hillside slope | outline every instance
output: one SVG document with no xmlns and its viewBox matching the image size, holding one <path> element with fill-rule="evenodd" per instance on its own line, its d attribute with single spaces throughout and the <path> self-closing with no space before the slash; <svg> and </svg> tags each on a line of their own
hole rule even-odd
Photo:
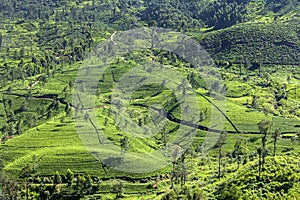
<svg viewBox="0 0 300 200">
<path fill-rule="evenodd" d="M 299 167 L 300 87 L 300 44 L 299 1 L 295 0 L 186 0 L 75 0 L 41 0 L 0 0 L 0 138 L 1 199 L 27 198 L 32 199 L 226 199 L 294 199 L 299 197 Z M 182 56 L 160 49 L 134 50 L 126 54 L 104 62 L 106 69 L 101 76 L 93 74 L 98 67 L 95 63 L 82 71 L 82 65 L 99 43 L 105 41 L 116 46 L 122 31 L 146 26 L 172 29 L 169 42 L 177 41 L 179 32 L 197 40 L 208 52 L 213 62 L 206 63 L 211 84 L 207 83 L 202 71 L 197 69 Z M 127 72 L 134 78 L 145 77 L 165 78 L 159 84 L 149 83 L 141 86 L 128 96 L 129 101 L 123 115 L 117 115 L 125 101 L 113 102 L 112 98 Z M 89 79 L 98 78 L 95 94 L 85 96 L 95 101 L 94 107 L 85 107 L 80 98 L 73 100 L 90 87 L 76 81 L 79 72 Z M 181 147 L 176 141 L 178 134 L 183 132 L 183 138 L 189 136 L 192 127 L 194 131 L 192 141 L 182 155 L 176 153 Z M 168 144 L 174 144 L 180 146 L 170 155 L 157 157 L 150 153 L 168 149 Z M 196 99 L 190 105 L 182 107 L 183 100 L 177 97 L 178 93 L 184 97 L 194 94 Z M 214 115 L 225 117 L 224 125 L 220 126 Z M 83 134 L 91 134 L 95 140 L 85 141 Z M 205 150 L 210 138 L 216 139 L 215 143 Z M 140 85 L 134 81 L 124 91 Z M 184 116 L 199 111 L 196 116 L 184 119 Z M 100 142 L 104 136 L 110 146 L 106 146 Z M 140 45 L 141 41 L 132 41 L 128 39 L 127 43 Z M 175 88 L 169 88 L 165 85 L 170 80 Z M 103 149 L 92 149 L 94 144 L 100 145 Z M 218 97 L 218 92 L 225 93 L 226 98 Z M 160 127 L 152 131 L 152 123 Z M 160 168 L 165 161 L 169 161 L 169 165 Z M 166 70 L 160 75 L 156 69 Z M 177 80 L 175 75 L 181 75 L 183 79 Z M 92 129 L 85 130 L 87 123 Z M 95 117 L 89 116 L 93 110 Z"/>
</svg>

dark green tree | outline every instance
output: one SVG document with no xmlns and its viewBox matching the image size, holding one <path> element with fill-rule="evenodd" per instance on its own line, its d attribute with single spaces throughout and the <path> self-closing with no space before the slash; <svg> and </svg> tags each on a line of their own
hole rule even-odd
<svg viewBox="0 0 300 200">
<path fill-rule="evenodd" d="M 258 109 L 258 97 L 257 96 L 253 96 L 251 104 L 251 107 L 254 109 Z"/>
<path fill-rule="evenodd" d="M 20 107 L 20 111 L 22 112 L 27 110 L 27 103 L 26 98 L 22 103 Z"/>
<path fill-rule="evenodd" d="M 62 178 L 57 170 L 54 175 L 54 181 L 53 179 L 54 183 L 55 184 L 61 184 L 62 182 Z"/>
<path fill-rule="evenodd" d="M 22 120 L 19 120 L 17 124 L 16 130 L 16 134 L 20 135 L 21 134 L 23 133 L 23 124 Z"/>
<path fill-rule="evenodd" d="M 260 171 L 263 171 L 264 168 L 265 158 L 267 154 L 266 146 L 267 142 L 267 137 L 269 133 L 269 129 L 270 130 L 273 123 L 272 121 L 262 119 L 257 125 L 260 132 L 263 136 L 262 137 L 262 143 L 261 147 L 257 149 L 258 155 L 259 153 L 259 178 L 260 176 Z"/>
<path fill-rule="evenodd" d="M 122 195 L 124 192 L 124 183 L 122 181 L 118 180 L 118 182 L 112 186 L 112 193 L 115 193 L 116 195 L 117 200 L 118 198 L 122 197 Z"/>
<path fill-rule="evenodd" d="M 222 152 L 222 148 L 226 143 L 227 137 L 227 133 L 226 131 L 222 131 L 216 144 L 215 147 L 218 148 L 218 177 L 220 180 L 221 176 L 221 166 Z"/>
<path fill-rule="evenodd" d="M 2 47 L 3 39 L 2 33 L 0 33 L 0 49 Z"/>
<path fill-rule="evenodd" d="M 68 187 L 69 186 L 71 186 L 74 179 L 74 173 L 69 169 L 68 168 L 66 176 L 67 180 Z"/>
<path fill-rule="evenodd" d="M 234 146 L 234 149 L 232 153 L 232 157 L 236 159 L 238 164 L 238 168 L 239 168 L 242 160 L 243 151 L 242 150 L 242 140 L 238 138 Z"/>
<path fill-rule="evenodd" d="M 278 130 L 277 128 L 273 134 L 273 148 L 274 146 L 273 151 L 273 156 L 276 156 L 277 144 L 277 139 L 281 134 L 281 132 L 280 127 Z"/>
<path fill-rule="evenodd" d="M 91 194 L 92 192 L 93 186 L 93 182 L 91 177 L 89 176 L 91 175 L 87 175 L 85 178 L 84 186 L 87 194 Z"/>
<path fill-rule="evenodd" d="M 20 51 L 20 58 L 24 58 L 25 54 L 25 50 L 23 46 Z"/>
<path fill-rule="evenodd" d="M 77 189 L 81 192 L 79 193 L 83 193 L 85 181 L 86 181 L 85 177 L 82 175 L 78 175 L 76 179 L 77 181 L 76 180 L 76 185 Z"/>
<path fill-rule="evenodd" d="M 126 135 L 125 137 L 120 139 L 120 143 L 121 149 L 122 154 L 125 154 L 126 150 L 127 152 L 129 148 L 129 139 Z"/>
</svg>

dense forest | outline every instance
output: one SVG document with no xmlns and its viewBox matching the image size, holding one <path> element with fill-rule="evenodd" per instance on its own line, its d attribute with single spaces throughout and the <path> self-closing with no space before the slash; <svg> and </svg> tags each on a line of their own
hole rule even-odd
<svg viewBox="0 0 300 200">
<path fill-rule="evenodd" d="M 298 199 L 300 195 L 299 183 L 300 167 L 300 101 L 299 83 L 300 79 L 300 2 L 296 0 L 191 0 L 39 0 L 0 0 L 0 141 L 0 199 L 172 199 Z M 197 58 L 199 51 L 202 57 Z"/>
</svg>

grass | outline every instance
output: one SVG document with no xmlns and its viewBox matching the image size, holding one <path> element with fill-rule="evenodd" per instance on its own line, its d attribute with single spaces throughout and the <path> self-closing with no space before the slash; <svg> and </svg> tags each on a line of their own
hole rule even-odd
<svg viewBox="0 0 300 200">
<path fill-rule="evenodd" d="M 249 103 L 250 99 L 249 95 L 253 90 L 258 91 L 262 94 L 268 94 L 268 91 L 258 87 L 254 87 L 249 83 L 240 83 L 235 77 L 231 75 L 233 80 L 225 82 L 229 91 L 227 94 L 229 98 L 226 102 L 226 114 L 238 128 L 240 131 L 247 132 L 253 132 L 258 131 L 257 124 L 260 120 L 266 117 L 264 113 L 256 111 L 246 107 L 245 104 Z M 39 84 L 34 87 L 33 92 L 37 92 L 39 95 L 46 94 L 58 94 L 62 97 L 62 89 L 72 80 L 76 73 L 71 68 L 62 73 L 58 73 L 54 78 L 50 78 L 43 87 Z M 141 88 L 135 92 L 133 97 L 135 103 L 143 103 L 147 105 L 151 105 L 160 104 L 166 100 L 166 97 L 170 95 L 170 91 L 164 90 L 154 96 L 151 95 L 157 91 L 157 86 L 154 85 L 150 87 L 147 87 L 147 91 Z M 114 84 L 112 79 L 109 79 L 109 74 L 113 73 L 113 69 L 116 73 L 115 74 L 117 80 L 121 75 L 135 66 L 125 65 L 121 62 L 118 67 L 114 66 L 108 69 L 105 76 L 108 78 L 104 82 L 109 84 L 104 87 L 101 87 L 103 93 L 97 98 L 97 105 L 110 106 L 105 102 L 107 99 L 107 95 L 109 95 Z M 103 125 L 106 119 L 108 120 L 108 124 L 105 128 L 105 132 L 109 134 L 109 139 L 118 144 L 120 136 L 119 135 L 129 134 L 118 130 L 116 126 L 114 126 L 114 119 L 112 116 L 108 116 L 104 108 L 97 109 L 98 122 Z M 133 138 L 132 141 L 131 151 L 136 152 L 147 152 L 159 147 L 154 139 L 141 139 Z M 298 120 L 288 118 L 284 118 L 280 116 L 276 117 L 269 116 L 270 120 L 273 117 L 274 121 L 273 131 L 278 127 L 282 127 L 282 131 L 297 131 Z M 212 112 L 212 106 L 204 99 L 200 96 L 197 96 L 198 104 L 202 110 L 208 109 L 206 120 L 201 123 L 204 125 L 209 126 Z M 53 134 L 57 132 L 71 132 L 76 130 L 69 127 L 74 125 L 69 124 L 58 128 L 52 128 L 58 124 L 54 125 L 50 123 L 41 126 L 47 126 L 47 130 L 52 130 Z M 136 123 L 139 118 L 143 118 L 147 116 L 146 110 L 141 108 L 133 107 L 132 108 L 138 114 L 134 119 Z M 22 135 L 11 141 L 18 141 L 20 137 L 25 137 L 24 141 L 29 140 L 25 146 L 32 144 L 32 148 L 40 144 L 41 140 L 35 141 Z M 13 92 L 22 94 L 27 84 L 26 82 L 22 84 L 16 82 Z M 34 111 L 39 103 L 44 104 L 41 100 L 33 99 L 29 101 L 30 108 L 28 109 Z M 19 98 L 14 104 L 14 110 L 18 109 L 25 98 Z M 180 109 L 175 109 L 172 113 L 180 119 Z M 233 130 L 232 126 L 226 121 L 224 127 L 227 130 Z M 30 131 L 34 130 L 34 137 L 40 137 L 37 130 L 31 129 Z M 198 92 L 206 95 L 207 91 L 203 89 L 199 89 Z M 50 100 L 45 100 L 45 106 L 49 104 Z M 270 98 L 267 96 L 260 96 L 265 99 Z M 173 125 L 169 122 L 170 130 Z M 51 134 L 47 135 L 44 135 L 47 137 L 52 137 Z M 192 105 L 191 109 L 197 108 Z M 68 131 L 65 127 L 71 128 Z M 195 139 L 202 142 L 202 139 L 197 139 Z M 167 66 L 171 69 L 173 66 Z M 34 77 L 31 81 L 35 81 Z M 57 120 L 54 124 L 59 122 Z M 276 78 L 280 76 L 275 76 Z"/>
<path fill-rule="evenodd" d="M 298 156 L 300 151 L 296 135 L 299 130 L 299 121 L 300 113 L 298 101 L 299 97 L 298 84 L 300 75 L 298 67 L 262 64 L 260 70 L 250 70 L 242 65 L 241 76 L 238 71 L 242 61 L 241 52 L 248 52 L 249 66 L 255 59 L 260 45 L 266 45 L 262 56 L 262 63 L 272 61 L 283 54 L 287 57 L 279 62 L 298 62 L 297 53 L 291 48 L 278 45 L 283 39 L 292 43 L 297 36 L 298 25 L 288 26 L 282 23 L 274 24 L 266 24 L 273 20 L 273 14 L 258 18 L 262 1 L 250 3 L 255 22 L 236 26 L 215 32 L 208 32 L 201 36 L 200 40 L 216 59 L 232 61 L 233 65 L 209 70 L 213 74 L 218 71 L 223 77 L 227 88 L 226 101 L 220 101 L 210 95 L 204 80 L 200 78 L 201 73 L 175 56 L 174 61 L 164 58 L 162 71 L 142 71 L 142 64 L 160 60 L 158 56 L 154 56 L 152 51 L 134 52 L 109 64 L 102 78 L 92 72 L 85 79 L 100 78 L 96 94 L 85 96 L 95 101 L 96 108 L 78 110 L 72 109 L 74 116 L 65 116 L 65 105 L 61 104 L 50 119 L 45 116 L 54 100 L 50 98 L 37 98 L 43 95 L 55 94 L 66 102 L 71 103 L 74 89 L 67 86 L 76 78 L 81 62 L 73 64 L 58 64 L 54 77 L 50 75 L 45 83 L 39 82 L 31 90 L 33 98 L 26 98 L 29 84 L 36 82 L 41 74 L 46 76 L 46 72 L 19 80 L 1 82 L 1 99 L 13 99 L 11 111 L 15 113 L 15 119 L 10 122 L 16 126 L 18 120 L 26 120 L 29 116 L 37 115 L 36 127 L 24 127 L 24 133 L 7 141 L 0 146 L 1 157 L 6 165 L 4 170 L 18 178 L 26 164 L 36 162 L 37 175 L 51 177 L 57 171 L 64 175 L 69 168 L 77 174 L 89 174 L 94 177 L 99 176 L 103 181 L 99 192 L 103 198 L 112 199 L 116 197 L 111 191 L 112 185 L 116 183 L 116 179 L 122 179 L 125 184 L 124 199 L 159 198 L 169 192 L 170 182 L 168 177 L 158 183 L 158 191 L 153 189 L 155 178 L 159 174 L 166 176 L 170 175 L 172 167 L 165 164 L 172 159 L 172 154 L 165 158 L 158 151 L 163 148 L 162 133 L 166 132 L 170 140 L 175 140 L 178 135 L 187 133 L 192 129 L 166 119 L 160 121 L 161 116 L 156 110 L 148 107 L 163 108 L 179 120 L 193 121 L 192 117 L 199 118 L 197 111 L 206 111 L 204 120 L 196 124 L 228 131 L 235 131 L 228 121 L 221 122 L 222 116 L 201 94 L 216 104 L 225 107 L 224 112 L 242 134 L 229 134 L 223 149 L 222 163 L 227 165 L 222 180 L 217 180 L 217 163 L 218 149 L 214 148 L 202 153 L 201 144 L 210 137 L 217 139 L 216 134 L 200 130 L 196 131 L 191 146 L 195 151 L 193 156 L 188 156 L 186 163 L 189 173 L 187 186 L 204 188 L 209 192 L 216 192 L 220 186 L 228 181 L 232 182 L 237 178 L 241 182 L 249 177 L 242 178 L 244 172 L 250 172 L 249 179 L 255 178 L 257 163 L 257 148 L 261 145 L 262 135 L 258 133 L 257 123 L 266 117 L 274 122 L 267 138 L 268 162 L 272 163 L 273 143 L 272 133 L 279 127 L 283 133 L 278 139 L 277 146 L 278 164 L 293 161 L 293 165 L 299 161 L 294 157 L 288 160 L 287 156 Z M 24 63 L 30 63 L 33 55 L 38 60 L 44 57 L 44 53 L 52 55 L 54 46 L 59 49 L 63 38 L 54 39 L 55 26 L 59 27 L 57 35 L 73 34 L 72 29 L 63 22 L 57 24 L 54 20 L 50 20 L 44 25 L 37 21 L 17 24 L 13 21 L 0 26 L 5 40 L 4 49 L 11 40 L 11 45 L 8 51 L 0 49 L 0 74 L 5 75 L 5 63 L 18 70 L 19 59 L 14 58 L 14 50 L 19 54 L 22 46 L 31 46 L 25 49 Z M 111 96 L 118 94 L 115 87 L 123 84 L 124 89 L 137 89 L 123 97 L 120 102 L 128 105 L 123 112 L 110 102 Z M 183 95 L 177 86 L 191 73 L 195 73 L 199 82 L 200 88 L 190 88 L 190 93 Z M 237 141 L 243 141 L 243 150 L 248 163 L 237 170 L 236 160 L 230 156 Z M 131 84 L 121 79 L 128 72 L 141 77 L 149 77 L 154 82 L 139 87 L 138 77 Z M 85 113 L 94 113 L 93 120 L 106 143 L 100 146 L 96 136 L 94 127 L 84 118 Z M 4 126 L 8 120 L 8 102 L 0 101 L 0 124 Z M 99 32 L 92 30 L 94 40 L 99 42 L 110 36 L 110 28 Z M 289 96 L 274 105 L 275 92 L 281 91 L 285 85 Z M 120 138 L 129 137 L 129 147 L 125 155 L 121 153 Z M 98 154 L 103 162 L 111 166 L 104 169 L 101 164 L 91 152 Z M 259 96 L 257 109 L 251 106 L 252 97 Z M 17 112 L 25 100 L 27 101 L 27 111 Z M 152 125 L 153 120 L 165 125 L 165 130 Z M 182 98 L 188 102 L 189 109 L 182 108 Z M 230 40 L 231 45 L 228 49 L 223 40 Z M 78 5 L 82 7 L 92 1 L 84 1 Z M 174 33 L 169 42 L 173 42 L 178 33 Z M 77 46 L 84 36 L 79 34 Z M 165 87 L 160 86 L 163 79 L 167 82 Z M 7 94 L 8 86 L 12 86 L 11 94 Z M 220 51 L 220 44 L 225 44 L 224 50 Z M 71 48 L 67 47 L 65 51 L 67 56 Z M 157 197 L 153 192 L 164 193 Z M 44 108 L 44 115 L 37 111 Z M 40 46 L 49 50 L 40 51 Z M 23 40 L 31 36 L 31 41 Z M 146 183 L 141 183 L 141 179 L 146 179 Z M 46 36 L 41 41 L 40 35 Z M 210 81 L 217 78 L 209 77 Z M 177 95 L 172 94 L 172 88 Z M 71 2 L 72 7 L 77 4 Z M 67 87 L 66 93 L 62 91 Z"/>
<path fill-rule="evenodd" d="M 13 140 L 9 140 L 2 148 L 2 159 L 6 160 L 7 164 L 5 170 L 10 172 L 16 175 L 21 173 L 20 169 L 24 168 L 26 164 L 32 162 L 33 156 L 36 156 L 37 162 L 37 173 L 43 175 L 50 175 L 57 171 L 64 173 L 66 169 L 70 169 L 76 173 L 86 173 L 94 176 L 107 177 L 105 176 L 111 177 L 124 176 L 123 172 L 119 172 L 112 169 L 108 170 L 107 175 L 103 170 L 101 165 L 95 157 L 93 157 L 86 147 L 82 143 L 79 136 L 76 131 L 74 122 L 62 124 L 59 119 L 55 119 L 30 130 L 29 130 L 23 134 L 14 138 Z M 145 144 L 139 143 L 139 141 L 131 140 L 133 150 L 138 149 L 143 150 L 144 153 L 147 152 L 147 147 L 145 150 Z M 121 155 L 119 148 L 109 148 L 108 153 L 112 155 Z M 150 165 L 146 157 L 145 160 L 143 165 Z M 133 173 L 133 177 L 141 175 Z M 130 160 L 129 154 L 126 158 Z M 130 169 L 130 166 L 124 166 L 129 169 Z M 103 148 L 101 153 L 105 152 Z M 111 134 L 112 137 L 115 134 Z"/>
</svg>

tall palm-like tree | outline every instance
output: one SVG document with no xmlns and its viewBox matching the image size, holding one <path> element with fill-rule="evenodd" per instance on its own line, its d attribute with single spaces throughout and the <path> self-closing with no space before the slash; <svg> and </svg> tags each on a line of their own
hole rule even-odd
<svg viewBox="0 0 300 200">
<path fill-rule="evenodd" d="M 280 135 L 281 134 L 281 130 L 280 129 L 276 129 L 274 133 L 273 134 L 273 140 L 274 138 L 273 143 L 274 147 L 273 152 L 273 156 L 276 156 L 277 145 L 276 147 L 277 143 L 277 139 Z"/>
<path fill-rule="evenodd" d="M 221 166 L 222 152 L 222 148 L 226 143 L 227 137 L 227 133 L 226 131 L 222 131 L 218 140 L 215 146 L 217 149 L 218 147 L 218 177 L 220 180 L 221 176 Z"/>
<path fill-rule="evenodd" d="M 269 120 L 265 120 L 263 119 L 257 124 L 258 126 L 258 128 L 261 134 L 263 134 L 262 141 L 262 146 L 257 149 L 257 151 L 259 155 L 259 179 L 260 177 L 261 171 L 263 171 L 264 164 L 265 162 L 265 158 L 267 154 L 266 146 L 267 140 L 267 135 L 268 135 L 270 130 L 273 123 L 273 122 Z"/>
</svg>

